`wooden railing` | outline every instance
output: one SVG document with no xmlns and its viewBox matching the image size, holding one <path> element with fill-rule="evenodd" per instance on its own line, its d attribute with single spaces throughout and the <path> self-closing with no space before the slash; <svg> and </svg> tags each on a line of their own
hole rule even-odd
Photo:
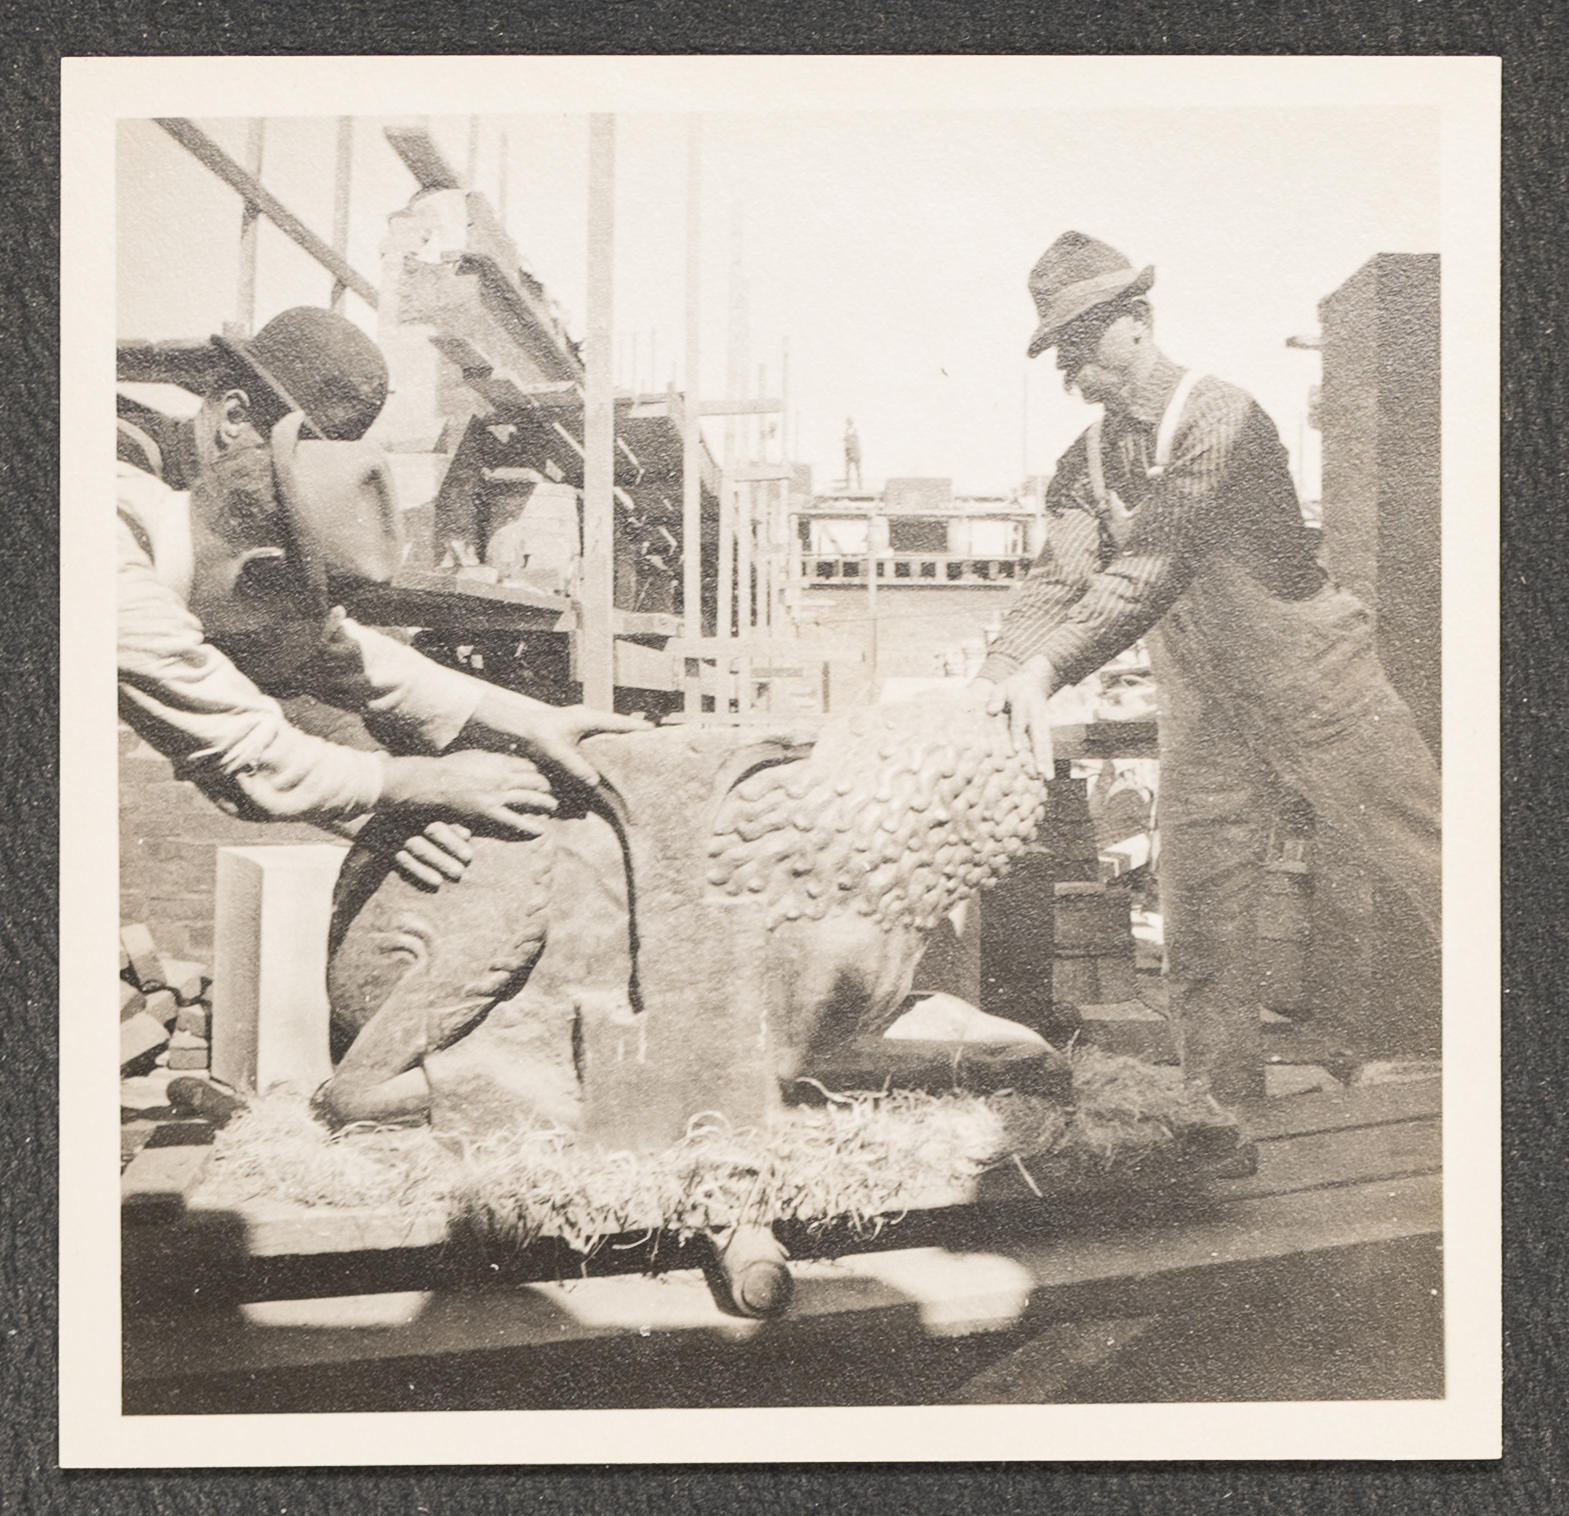
<svg viewBox="0 0 1569 1516">
<path fill-rule="evenodd" d="M 1027 556 L 988 557 L 975 555 L 879 553 L 875 559 L 878 583 L 890 587 L 1011 586 L 1026 575 L 1031 561 Z M 868 555 L 800 554 L 799 575 L 804 585 L 866 585 L 868 577 Z"/>
</svg>

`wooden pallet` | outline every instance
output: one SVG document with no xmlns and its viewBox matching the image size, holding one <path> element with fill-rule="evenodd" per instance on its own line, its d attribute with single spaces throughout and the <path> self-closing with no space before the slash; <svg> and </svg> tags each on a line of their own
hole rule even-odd
<svg viewBox="0 0 1569 1516">
<path fill-rule="evenodd" d="M 308 1219 L 283 1208 L 177 1225 L 126 1226 L 126 1410 L 325 1409 L 364 1405 L 692 1404 L 811 1403 L 816 1393 L 900 1401 L 887 1353 L 919 1349 L 953 1357 L 957 1340 L 1001 1334 L 972 1357 L 1074 1322 L 1147 1319 L 1213 1302 L 1283 1301 L 1391 1266 L 1405 1284 L 1436 1269 L 1441 1218 L 1438 1082 L 1275 1100 L 1250 1126 L 1259 1151 L 1256 1172 L 1177 1192 L 1021 1199 L 1016 1190 L 913 1214 L 872 1240 L 789 1232 L 798 1289 L 789 1316 L 763 1324 L 723 1316 L 715 1305 L 693 1254 L 667 1247 L 655 1276 L 635 1248 L 599 1256 L 587 1276 L 564 1249 L 490 1258 L 455 1245 L 442 1228 L 368 1215 Z M 850 1344 L 885 1366 L 880 1389 L 844 1359 L 845 1380 L 828 1371 Z M 168 1286 L 182 1277 L 203 1287 L 179 1298 Z"/>
</svg>

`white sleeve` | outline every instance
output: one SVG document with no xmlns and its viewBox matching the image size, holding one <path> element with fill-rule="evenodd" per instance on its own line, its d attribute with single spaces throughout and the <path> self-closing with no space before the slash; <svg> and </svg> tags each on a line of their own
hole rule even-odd
<svg viewBox="0 0 1569 1516">
<path fill-rule="evenodd" d="M 220 806 L 233 814 L 328 823 L 350 819 L 373 809 L 382 794 L 383 755 L 342 747 L 298 730 L 287 722 L 280 707 L 205 639 L 201 624 L 175 592 L 159 581 L 146 548 L 123 518 L 118 523 L 118 668 L 120 713 L 135 730 L 175 763 L 177 776 L 193 781 Z"/>
<path fill-rule="evenodd" d="M 410 646 L 345 618 L 330 630 L 318 655 L 298 674 L 303 687 L 324 700 L 362 716 L 373 736 L 394 752 L 440 753 L 450 746 L 473 715 L 483 689 L 481 682 L 458 671 L 444 668 Z"/>
</svg>

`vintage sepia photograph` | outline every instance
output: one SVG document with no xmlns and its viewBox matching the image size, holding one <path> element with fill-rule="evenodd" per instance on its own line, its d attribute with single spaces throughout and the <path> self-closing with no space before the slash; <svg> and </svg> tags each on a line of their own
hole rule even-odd
<svg viewBox="0 0 1569 1516">
<path fill-rule="evenodd" d="M 1497 761 L 1496 746 L 1497 66 L 1486 60 L 441 60 L 441 88 L 400 60 L 95 60 L 67 64 L 66 389 L 85 419 L 66 454 L 68 824 L 118 829 L 66 848 L 62 1367 L 67 1464 L 699 1459 L 706 1412 L 764 1411 L 720 1458 L 1481 1457 L 1497 1445 Z M 407 1419 L 343 1414 L 421 1412 L 454 1440 L 398 1449 Z M 114 522 L 103 441 L 115 391 Z"/>
</svg>

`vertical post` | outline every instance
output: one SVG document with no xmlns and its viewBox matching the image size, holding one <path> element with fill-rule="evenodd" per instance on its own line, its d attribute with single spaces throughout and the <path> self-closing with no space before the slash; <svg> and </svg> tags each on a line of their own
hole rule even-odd
<svg viewBox="0 0 1569 1516">
<path fill-rule="evenodd" d="M 499 134 L 498 151 L 498 190 L 497 205 L 498 215 L 503 231 L 508 231 L 509 180 L 510 172 L 509 139 L 507 133 L 503 132 Z"/>
<path fill-rule="evenodd" d="M 682 536 L 683 632 L 689 644 L 702 637 L 701 528 L 700 331 L 700 290 L 701 176 L 702 156 L 701 117 L 693 113 L 687 117 L 686 296 L 683 426 L 683 525 Z M 701 684 L 693 677 L 696 660 L 688 659 L 683 681 L 685 713 L 691 718 L 701 713 Z"/>
<path fill-rule="evenodd" d="M 877 603 L 877 517 L 868 511 L 867 522 L 867 608 L 870 675 L 874 696 L 876 690 L 878 646 Z"/>
<path fill-rule="evenodd" d="M 736 536 L 737 619 L 741 648 L 737 664 L 740 684 L 739 708 L 743 714 L 752 710 L 751 653 L 754 631 L 754 533 L 756 485 L 749 481 L 741 484 L 737 492 Z"/>
<path fill-rule="evenodd" d="M 247 200 L 242 209 L 238 282 L 235 321 L 241 333 L 247 335 L 254 331 L 258 242 L 260 211 Z M 265 118 L 253 118 L 248 122 L 245 167 L 252 176 L 259 179 L 262 173 L 265 138 Z"/>
<path fill-rule="evenodd" d="M 578 642 L 578 667 L 584 703 L 609 710 L 614 698 L 613 597 L 614 527 L 614 395 L 611 368 L 612 351 L 615 152 L 614 116 L 597 113 L 590 118 L 587 238 L 587 331 L 584 355 L 585 383 L 583 551 Z"/>
<path fill-rule="evenodd" d="M 743 240 L 743 223 L 740 203 L 736 202 L 732 209 L 729 285 L 726 391 L 729 398 L 739 398 L 745 394 L 748 338 L 748 311 L 742 252 Z M 740 418 L 729 414 L 725 424 L 725 460 L 728 467 L 744 460 L 746 431 Z"/>
<path fill-rule="evenodd" d="M 788 461 L 794 458 L 794 442 L 790 404 L 790 357 L 788 336 L 781 340 L 780 371 L 780 394 L 779 431 L 781 460 Z"/>
<path fill-rule="evenodd" d="M 764 637 L 773 637 L 773 610 L 776 584 L 774 488 L 771 482 L 761 482 L 758 491 L 758 590 L 759 598 L 758 623 Z M 759 414 L 755 419 L 755 444 L 748 450 L 759 463 L 770 461 L 767 440 L 767 419 Z M 766 364 L 757 364 L 754 394 L 760 399 L 766 391 Z"/>
<path fill-rule="evenodd" d="M 1030 412 L 1029 399 L 1031 370 L 1029 366 L 1030 360 L 1026 360 L 1021 388 L 1021 483 L 1029 478 L 1029 418 Z"/>
<path fill-rule="evenodd" d="M 736 485 L 728 470 L 722 478 L 719 509 L 716 599 L 716 634 L 722 644 L 720 689 L 725 704 L 715 706 L 721 714 L 728 710 L 732 690 L 733 652 L 735 645 L 733 629 L 736 585 L 735 565 L 736 549 Z"/>
<path fill-rule="evenodd" d="M 350 197 L 353 137 L 353 117 L 338 117 L 336 142 L 332 237 L 332 248 L 346 259 L 350 219 Z M 342 281 L 334 279 L 329 306 L 335 313 L 341 310 L 346 288 Z"/>
</svg>

